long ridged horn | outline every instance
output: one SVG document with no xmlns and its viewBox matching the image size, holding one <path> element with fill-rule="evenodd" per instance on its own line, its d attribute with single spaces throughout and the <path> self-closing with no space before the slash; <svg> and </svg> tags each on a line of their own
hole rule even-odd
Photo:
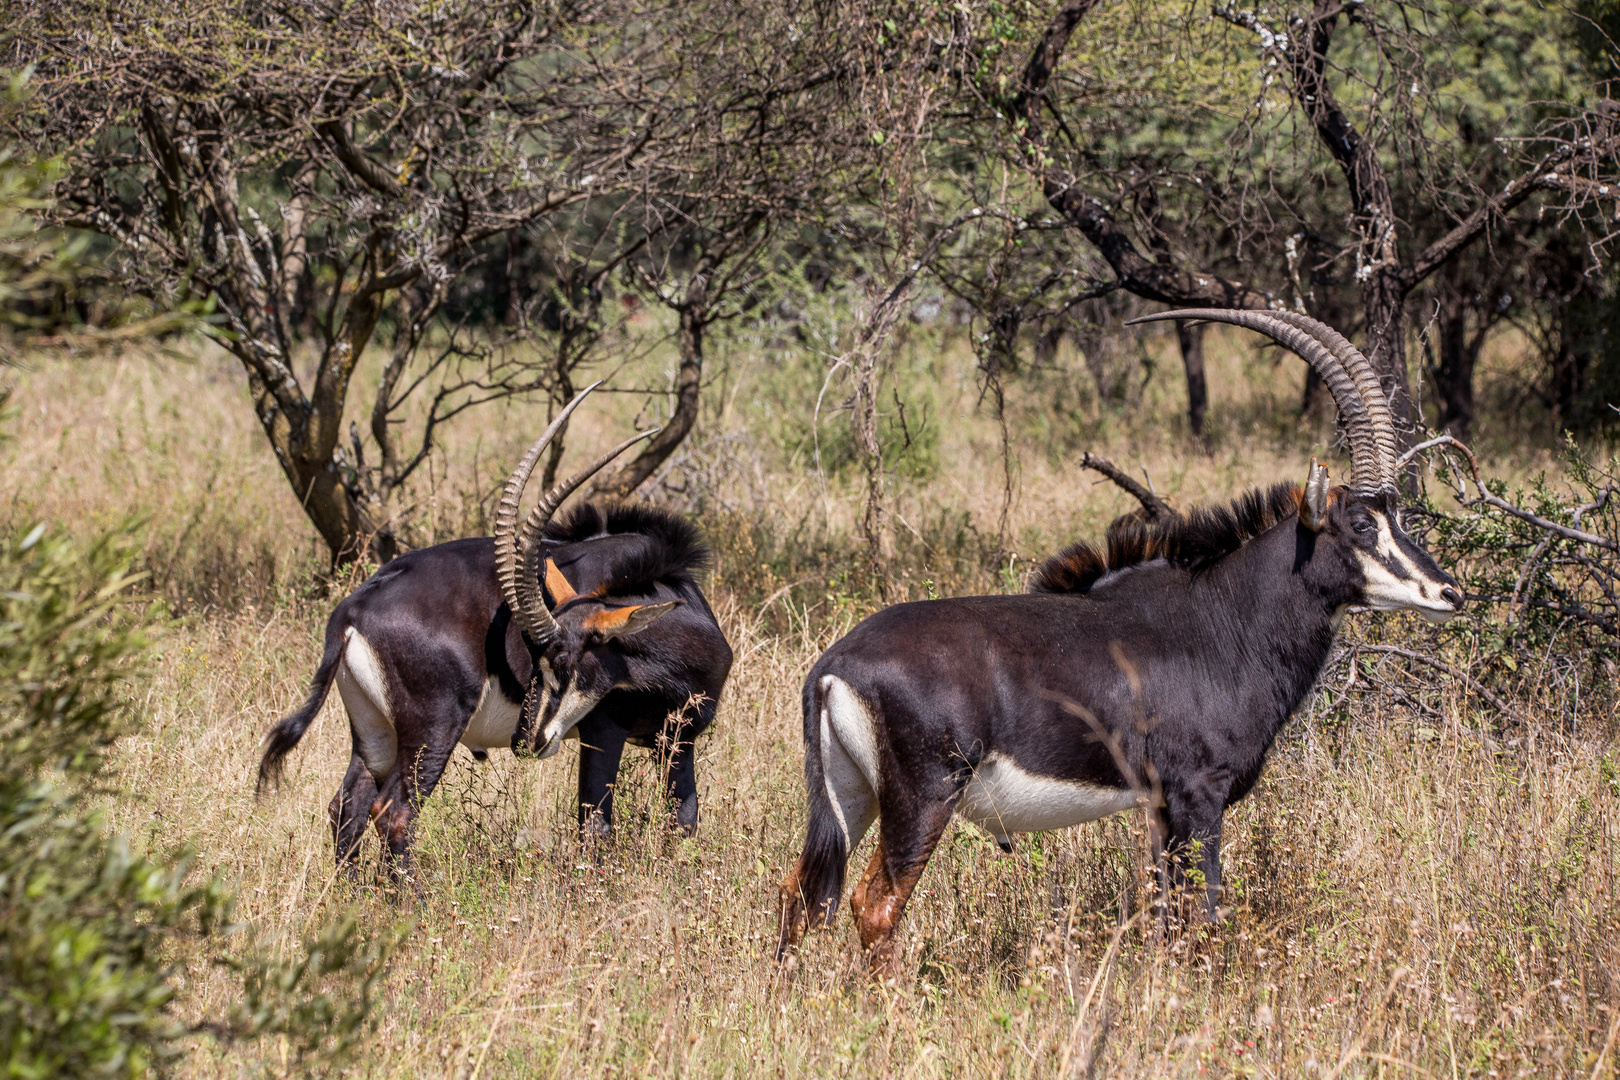
<svg viewBox="0 0 1620 1080">
<path fill-rule="evenodd" d="M 537 644 L 550 639 L 556 632 L 556 624 L 543 604 L 538 605 L 540 614 L 534 615 L 520 606 L 518 587 L 517 530 L 520 501 L 535 464 L 552 439 L 578 405 L 605 380 L 599 380 L 578 393 L 554 419 L 520 461 L 508 480 L 498 505 L 495 529 L 496 571 L 503 597 L 520 625 Z"/>
<path fill-rule="evenodd" d="M 530 619 L 547 627 L 548 631 L 543 639 L 530 630 L 530 635 L 536 644 L 543 643 L 556 633 L 557 625 L 544 602 L 540 587 L 543 530 L 557 509 L 574 490 L 633 445 L 658 433 L 662 428 L 654 428 L 627 439 L 572 476 L 559 483 L 539 501 L 524 521 L 517 540 L 517 572 L 515 576 L 516 603 L 508 599 L 513 611 L 524 613 L 526 629 Z"/>
<path fill-rule="evenodd" d="M 1295 326 L 1312 333 L 1332 351 L 1355 382 L 1368 412 L 1379 451 L 1380 472 L 1378 488 L 1394 491 L 1397 486 L 1398 470 L 1395 464 L 1398 451 L 1398 438 L 1382 382 L 1366 357 L 1339 332 L 1318 320 L 1296 312 L 1278 311 L 1271 313 Z M 1359 489 L 1364 486 L 1353 476 L 1352 484 Z"/>
<path fill-rule="evenodd" d="M 1127 325 L 1157 321 L 1193 319 L 1237 325 L 1263 333 L 1296 353 L 1318 372 L 1333 398 L 1349 440 L 1352 460 L 1351 489 L 1362 495 L 1394 489 L 1393 427 L 1383 392 L 1364 357 L 1328 326 L 1306 316 L 1265 310 L 1201 308 L 1156 313 L 1127 321 Z M 1340 341 L 1355 355 L 1351 363 L 1335 346 Z M 1338 340 L 1331 345 L 1319 332 L 1328 333 Z"/>
</svg>

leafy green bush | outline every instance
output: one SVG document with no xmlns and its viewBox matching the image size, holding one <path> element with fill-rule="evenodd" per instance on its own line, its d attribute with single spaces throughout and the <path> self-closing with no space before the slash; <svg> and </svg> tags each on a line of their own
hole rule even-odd
<svg viewBox="0 0 1620 1080">
<path fill-rule="evenodd" d="M 119 838 L 108 835 L 100 814 L 84 806 L 101 773 L 106 749 L 133 723 L 120 695 L 146 650 L 141 614 L 128 600 L 127 537 L 115 534 L 81 550 L 38 527 L 0 549 L 0 735 L 8 752 L 0 756 L 0 1015 L 0 1049 L 9 1076 L 140 1075 L 157 1062 L 178 1031 L 165 1009 L 173 993 L 166 968 L 158 959 L 163 939 L 190 916 L 209 929 L 224 915 L 225 897 L 217 882 L 189 889 L 184 884 L 190 862 L 183 856 L 159 864 L 134 855 Z"/>
<path fill-rule="evenodd" d="M 220 945 L 244 937 L 230 921 L 232 894 L 219 879 L 190 882 L 191 854 L 184 850 L 156 859 L 133 852 L 125 839 L 109 831 L 97 801 L 107 793 L 106 753 L 140 722 L 129 701 L 148 657 L 151 631 L 159 616 L 131 595 L 135 532 L 127 527 L 82 546 L 38 526 L 0 545 L 0 740 L 7 752 L 0 756 L 0 1073 L 8 1077 L 141 1076 L 161 1069 L 182 1050 L 181 1040 L 194 1033 L 236 1039 L 282 1034 L 307 1066 L 341 1057 L 365 1025 L 374 986 L 398 933 L 368 937 L 352 917 L 339 917 L 285 955 L 249 944 L 235 957 L 217 951 Z M 242 998 L 223 1020 L 187 1028 L 171 1012 L 177 965 L 200 954 L 239 972 Z"/>
<path fill-rule="evenodd" d="M 82 544 L 40 525 L 0 538 L 0 995 L 0 1077 L 17 1078 L 84 1076 L 135 1077 L 164 1072 L 194 1034 L 236 1040 L 283 1035 L 300 1068 L 315 1069 L 343 1058 L 366 1024 L 376 982 L 400 933 L 365 934 L 352 916 L 339 916 L 294 948 L 262 944 L 231 920 L 233 894 L 219 878 L 192 881 L 192 853 L 183 849 L 158 858 L 139 853 L 109 828 L 101 804 L 115 789 L 106 761 L 117 740 L 141 726 L 132 702 L 165 613 L 134 595 L 137 530 L 129 525 Z M 0 145 L 0 337 L 29 343 L 47 334 L 70 344 L 98 344 L 202 325 L 205 304 L 162 311 L 103 298 L 107 287 L 87 261 L 83 241 L 39 226 L 35 213 L 55 167 Z M 197 958 L 228 967 L 241 977 L 241 996 L 222 1018 L 188 1027 L 173 1011 L 179 966 Z M 0 94 L 0 112 L 19 108 L 26 97 L 19 75 Z M 86 322 L 80 309 L 89 304 L 101 317 Z M 10 394 L 0 387 L 0 417 Z"/>
<path fill-rule="evenodd" d="M 1562 450 L 1565 478 L 1557 484 L 1543 474 L 1513 490 L 1497 479 L 1482 480 L 1470 451 L 1452 440 L 1437 440 L 1437 474 L 1461 505 L 1458 511 L 1445 514 L 1431 503 L 1412 516 L 1432 553 L 1457 576 L 1473 603 L 1487 605 L 1490 617 L 1459 620 L 1450 632 L 1471 637 L 1469 652 L 1483 662 L 1481 670 L 1505 684 L 1527 682 L 1524 666 L 1561 666 L 1574 676 L 1569 692 L 1611 702 L 1620 650 L 1620 459 L 1603 462 L 1568 439 Z"/>
</svg>

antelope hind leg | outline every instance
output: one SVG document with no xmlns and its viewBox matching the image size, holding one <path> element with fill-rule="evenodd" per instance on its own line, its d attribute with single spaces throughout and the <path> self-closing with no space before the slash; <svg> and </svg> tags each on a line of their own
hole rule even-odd
<svg viewBox="0 0 1620 1080">
<path fill-rule="evenodd" d="M 878 846 L 851 895 L 851 904 L 862 944 L 867 951 L 871 975 L 879 981 L 897 979 L 901 970 L 901 958 L 897 940 L 899 922 L 908 901 L 950 819 L 952 807 L 945 805 L 926 810 L 913 824 L 911 836 L 903 840 L 894 837 L 886 830 L 880 833 Z"/>
<path fill-rule="evenodd" d="M 334 842 L 334 855 L 337 867 L 352 880 L 358 876 L 359 846 L 364 836 L 368 812 L 377 797 L 377 787 L 359 753 L 354 753 L 342 784 L 329 805 L 329 816 Z"/>
</svg>

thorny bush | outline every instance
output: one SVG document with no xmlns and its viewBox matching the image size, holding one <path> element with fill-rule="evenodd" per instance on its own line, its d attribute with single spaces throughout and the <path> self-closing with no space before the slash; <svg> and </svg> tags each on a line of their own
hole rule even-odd
<svg viewBox="0 0 1620 1080">
<path fill-rule="evenodd" d="M 1445 512 L 1429 497 L 1407 516 L 1414 532 L 1463 585 L 1471 603 L 1491 605 L 1478 616 L 1454 624 L 1472 660 L 1473 675 L 1519 694 L 1553 667 L 1575 710 L 1581 711 L 1581 698 L 1612 693 L 1620 651 L 1620 458 L 1604 462 L 1568 439 L 1559 451 L 1565 474 L 1557 481 L 1542 473 L 1513 489 L 1500 479 L 1481 479 L 1473 455 L 1461 444 L 1445 437 L 1435 441 L 1432 477 L 1447 487 L 1458 506 Z"/>
</svg>

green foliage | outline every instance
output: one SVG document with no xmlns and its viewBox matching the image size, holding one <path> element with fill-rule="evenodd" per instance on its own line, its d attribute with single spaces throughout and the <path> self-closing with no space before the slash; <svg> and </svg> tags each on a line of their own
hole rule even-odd
<svg viewBox="0 0 1620 1080">
<path fill-rule="evenodd" d="M 159 1070 L 181 1051 L 181 1038 L 199 1032 L 236 1040 L 284 1034 L 301 1061 L 311 1064 L 341 1056 L 365 1026 L 374 985 L 399 934 L 366 935 L 351 916 L 335 919 L 296 949 L 269 949 L 250 942 L 239 957 L 215 956 L 242 976 L 242 996 L 223 1021 L 187 1028 L 172 1013 L 175 968 L 205 943 L 243 936 L 230 922 L 232 893 L 218 878 L 191 882 L 192 854 L 184 849 L 155 859 L 132 851 L 125 838 L 109 831 L 96 799 L 107 785 L 106 758 L 117 739 L 139 727 L 129 699 L 150 654 L 151 632 L 161 613 L 132 597 L 135 532 L 128 526 L 82 546 L 37 526 L 0 547 L 0 734 L 7 751 L 0 760 L 0 1069 L 10 1077 L 141 1076 Z"/>
<path fill-rule="evenodd" d="M 138 1076 L 160 1062 L 180 1032 L 165 1008 L 174 992 L 160 954 L 163 939 L 191 915 L 205 928 L 217 924 L 224 911 L 224 895 L 217 883 L 187 889 L 188 860 L 183 854 L 160 863 L 136 856 L 121 839 L 108 836 L 101 815 L 83 805 L 103 766 L 105 751 L 132 723 L 121 695 L 146 650 L 140 611 L 124 597 L 130 585 L 128 533 L 117 533 L 81 550 L 39 526 L 0 549 L 0 728 L 8 752 L 0 758 L 0 993 L 0 1049 L 8 1076 L 31 1077 L 96 1074 Z"/>
<path fill-rule="evenodd" d="M 757 385 L 756 398 L 770 419 L 770 436 L 783 456 L 829 478 L 844 480 L 859 470 L 862 459 L 848 415 L 853 387 L 851 367 L 837 359 L 857 331 L 850 318 L 860 305 L 852 290 L 832 289 L 820 292 L 803 280 L 802 268 L 784 274 L 793 284 L 782 291 L 782 307 L 794 312 L 791 328 L 767 319 L 745 341 L 759 350 L 761 362 L 747 375 Z M 936 390 L 938 341 L 926 331 L 910 326 L 897 337 L 903 343 L 892 361 L 893 373 L 878 402 L 878 432 L 884 471 L 897 478 L 926 481 L 938 474 L 941 427 Z"/>
<path fill-rule="evenodd" d="M 1473 601 L 1493 604 L 1496 617 L 1459 620 L 1454 632 L 1471 636 L 1479 654 L 1497 674 L 1515 682 L 1529 673 L 1519 671 L 1525 663 L 1580 661 L 1588 670 L 1582 677 L 1586 684 L 1612 685 L 1620 647 L 1620 607 L 1616 603 L 1620 564 L 1612 551 L 1564 536 L 1484 502 L 1472 500 L 1460 513 L 1442 514 L 1429 507 L 1428 547 L 1441 564 L 1451 568 Z M 1557 484 L 1544 474 L 1512 492 L 1500 481 L 1486 481 L 1495 496 L 1548 521 L 1620 544 L 1620 461 L 1602 462 L 1583 452 L 1572 439 L 1561 449 L 1565 475 Z M 1460 484 L 1462 473 L 1452 471 L 1452 482 Z"/>
<path fill-rule="evenodd" d="M 374 992 L 391 956 L 408 933 L 408 924 L 398 923 L 379 933 L 367 932 L 352 914 L 343 914 L 327 922 L 294 948 L 281 949 L 254 947 L 242 959 L 222 958 L 217 961 L 241 975 L 243 993 L 226 1026 L 201 1028 L 229 1038 L 285 1037 L 297 1059 L 309 1070 L 345 1060 L 368 1029 Z"/>
</svg>

